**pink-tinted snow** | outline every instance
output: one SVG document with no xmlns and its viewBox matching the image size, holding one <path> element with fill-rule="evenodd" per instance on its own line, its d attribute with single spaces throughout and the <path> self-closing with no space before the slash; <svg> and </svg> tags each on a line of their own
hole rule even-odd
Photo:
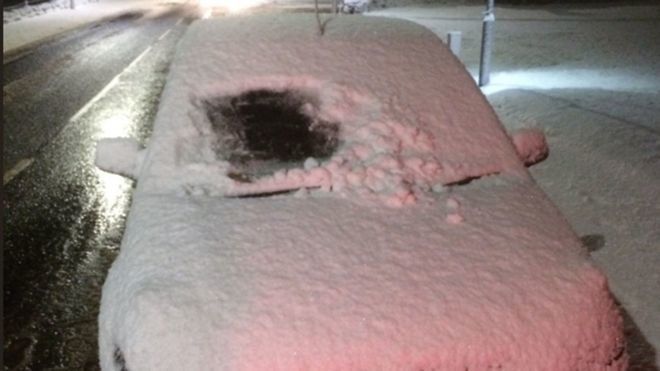
<svg viewBox="0 0 660 371">
<path fill-rule="evenodd" d="M 516 370 L 624 370 L 626 362 L 619 313 L 608 292 L 605 277 L 589 263 L 576 237 L 544 195 L 527 181 L 492 178 L 438 196 L 437 201 L 398 209 L 356 203 L 330 196 L 282 197 L 263 199 L 218 199 L 205 196 L 181 198 L 143 194 L 136 198 L 120 256 L 112 269 L 104 290 L 101 320 L 101 352 L 104 369 L 113 370 L 115 348 L 121 349 L 127 365 L 144 369 L 290 370 L 295 369 L 350 370 L 363 369 L 396 370 L 437 369 L 441 370 L 502 368 Z M 462 224 L 446 224 L 444 217 L 455 212 L 448 197 L 459 199 L 465 220 Z"/>
<path fill-rule="evenodd" d="M 176 105 L 163 105 L 160 113 L 163 130 L 154 132 L 154 144 L 147 155 L 158 158 L 147 166 L 140 187 L 151 192 L 170 192 L 223 195 L 248 193 L 288 188 L 297 185 L 372 194 L 394 207 L 413 201 L 423 192 L 437 186 L 505 170 L 524 173 L 506 135 L 501 129 L 494 113 L 478 90 L 464 87 L 471 77 L 433 34 L 420 27 L 399 30 L 389 29 L 386 22 L 368 18 L 346 27 L 350 20 L 339 17 L 329 22 L 324 37 L 311 31 L 309 22 L 290 22 L 285 16 L 275 22 L 250 25 L 250 30 L 243 30 L 247 17 L 232 17 L 219 22 L 199 23 L 181 43 L 180 48 L 199 55 L 195 58 L 184 58 L 185 52 L 179 53 L 179 59 L 186 59 L 170 74 L 171 88 L 164 90 L 163 99 L 180 102 Z M 205 98 L 234 94 L 256 88 L 295 89 L 317 97 L 320 102 L 318 115 L 328 121 L 340 122 L 340 146 L 334 156 L 316 169 L 277 174 L 249 185 L 238 184 L 225 177 L 231 165 L 215 158 L 212 148 L 212 130 L 204 112 L 193 103 Z M 407 42 L 399 44 L 415 53 L 392 52 L 392 41 L 395 37 Z M 359 33 L 365 40 L 358 48 L 347 45 L 352 33 Z"/>
<path fill-rule="evenodd" d="M 524 129 L 520 129 L 513 133 L 511 137 L 514 145 L 521 160 L 527 165 L 532 165 L 541 161 L 547 157 L 549 153 L 549 149 L 545 137 L 545 135 L 541 130 L 533 128 L 528 128 Z"/>
<path fill-rule="evenodd" d="M 182 41 L 164 92 L 153 135 L 141 169 L 121 253 L 110 272 L 104 288 L 100 318 L 100 356 L 103 370 L 117 370 L 116 353 L 120 351 L 128 369 L 186 370 L 405 369 L 624 370 L 627 363 L 621 319 L 604 276 L 595 268 L 568 224 L 531 179 L 494 114 L 457 60 L 429 31 L 405 22 L 372 18 L 340 17 L 329 22 L 324 36 L 319 39 L 314 16 L 235 17 L 194 24 Z M 323 189 L 286 196 L 246 199 L 222 198 L 237 186 L 226 174 L 230 165 L 216 158 L 202 112 L 194 102 L 203 96 L 278 85 L 316 92 L 321 102 L 320 115 L 342 124 L 343 143 L 328 162 L 309 159 L 300 170 L 273 175 L 272 179 L 297 177 L 299 185 L 312 180 Z M 445 179 L 484 176 L 465 186 L 447 187 Z M 356 46 L 354 35 L 366 41 Z"/>
</svg>

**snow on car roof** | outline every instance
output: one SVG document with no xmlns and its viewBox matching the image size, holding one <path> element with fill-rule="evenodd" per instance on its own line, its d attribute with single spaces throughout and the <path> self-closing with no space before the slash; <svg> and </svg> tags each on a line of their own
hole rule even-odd
<svg viewBox="0 0 660 371">
<path fill-rule="evenodd" d="M 278 190 L 277 186 L 319 187 L 326 190 L 378 195 L 387 203 L 397 205 L 414 202 L 422 193 L 440 185 L 497 172 L 515 172 L 526 176 L 507 137 L 492 110 L 460 63 L 430 31 L 406 21 L 368 17 L 336 17 L 326 22 L 324 36 L 319 35 L 316 20 L 312 15 L 234 17 L 194 23 L 180 44 L 163 97 L 140 186 L 153 192 L 179 192 L 201 194 L 239 194 L 259 191 Z M 237 182 L 226 175 L 233 171 L 227 160 L 217 157 L 218 133 L 213 131 L 204 108 L 206 102 L 260 89 L 296 91 L 308 97 L 308 108 L 316 118 L 339 124 L 339 147 L 329 159 L 307 162 L 319 165 L 281 170 L 249 184 Z"/>
</svg>

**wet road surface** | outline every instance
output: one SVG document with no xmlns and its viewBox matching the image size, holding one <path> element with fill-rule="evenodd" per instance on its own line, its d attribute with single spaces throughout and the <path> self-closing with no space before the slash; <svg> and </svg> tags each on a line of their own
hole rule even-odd
<svg viewBox="0 0 660 371">
<path fill-rule="evenodd" d="M 6 171 L 21 159 L 29 159 L 28 166 L 4 185 L 4 370 L 98 370 L 97 339 L 97 317 L 102 285 L 108 269 L 117 254 L 130 201 L 132 182 L 119 176 L 101 172 L 93 166 L 95 141 L 104 137 L 132 136 L 144 143 L 150 132 L 160 96 L 176 44 L 190 22 L 182 10 L 174 9 L 161 17 L 146 20 L 131 16 L 78 32 L 46 45 L 5 66 L 4 158 Z M 118 76 L 108 89 L 103 87 Z M 96 96 L 94 104 L 85 104 Z"/>
<path fill-rule="evenodd" d="M 5 172 L 15 167 L 18 162 L 28 159 L 41 148 L 96 94 L 105 86 L 160 35 L 172 27 L 177 20 L 177 11 L 173 10 L 156 19 L 143 19 L 140 13 L 127 14 L 109 22 L 88 27 L 77 32 L 71 33 L 58 40 L 17 56 L 9 58 L 10 62 L 3 65 L 4 133 L 3 142 L 4 146 L 3 161 Z"/>
</svg>

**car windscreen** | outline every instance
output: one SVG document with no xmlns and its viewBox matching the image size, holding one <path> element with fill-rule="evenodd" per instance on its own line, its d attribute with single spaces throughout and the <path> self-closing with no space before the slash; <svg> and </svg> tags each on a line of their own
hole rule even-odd
<svg viewBox="0 0 660 371">
<path fill-rule="evenodd" d="M 231 166 L 228 176 L 235 180 L 243 182 L 251 182 L 261 177 L 271 175 L 279 170 L 303 167 L 306 159 L 321 161 L 327 160 L 336 151 L 339 141 L 339 124 L 318 117 L 319 103 L 315 97 L 293 89 L 278 90 L 266 89 L 255 89 L 232 95 L 204 98 L 201 105 L 215 137 L 213 148 L 218 158 L 229 162 Z"/>
</svg>

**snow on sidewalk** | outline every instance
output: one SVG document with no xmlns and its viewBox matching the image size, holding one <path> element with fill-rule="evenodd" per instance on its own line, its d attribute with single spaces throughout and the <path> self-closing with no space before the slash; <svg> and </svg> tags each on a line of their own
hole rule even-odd
<svg viewBox="0 0 660 371">
<path fill-rule="evenodd" d="M 101 0 L 97 2 L 86 2 L 78 6 L 74 10 L 56 6 L 51 7 L 37 6 L 32 6 L 12 11 L 12 16 L 8 16 L 5 10 L 5 19 L 10 21 L 3 25 L 3 55 L 51 38 L 62 33 L 99 21 L 126 13 L 139 11 L 145 13 L 145 16 L 152 17 L 168 10 L 174 4 L 186 2 L 188 0 Z"/>
<path fill-rule="evenodd" d="M 584 90 L 573 89 L 562 92 L 563 100 L 543 92 L 512 90 L 498 93 L 488 98 L 498 107 L 498 113 L 509 127 L 532 125 L 546 131 L 551 154 L 547 160 L 531 169 L 532 174 L 539 184 L 558 206 L 591 252 L 591 256 L 605 271 L 609 279 L 611 288 L 620 303 L 626 318 L 626 331 L 632 369 L 653 370 L 659 359 L 653 359 L 653 348 L 658 349 L 660 330 L 658 314 L 660 285 L 660 255 L 658 251 L 660 236 L 658 203 L 654 201 L 660 193 L 660 147 L 657 135 L 652 135 L 647 128 L 636 126 L 588 108 L 578 100 L 594 94 Z"/>
</svg>

